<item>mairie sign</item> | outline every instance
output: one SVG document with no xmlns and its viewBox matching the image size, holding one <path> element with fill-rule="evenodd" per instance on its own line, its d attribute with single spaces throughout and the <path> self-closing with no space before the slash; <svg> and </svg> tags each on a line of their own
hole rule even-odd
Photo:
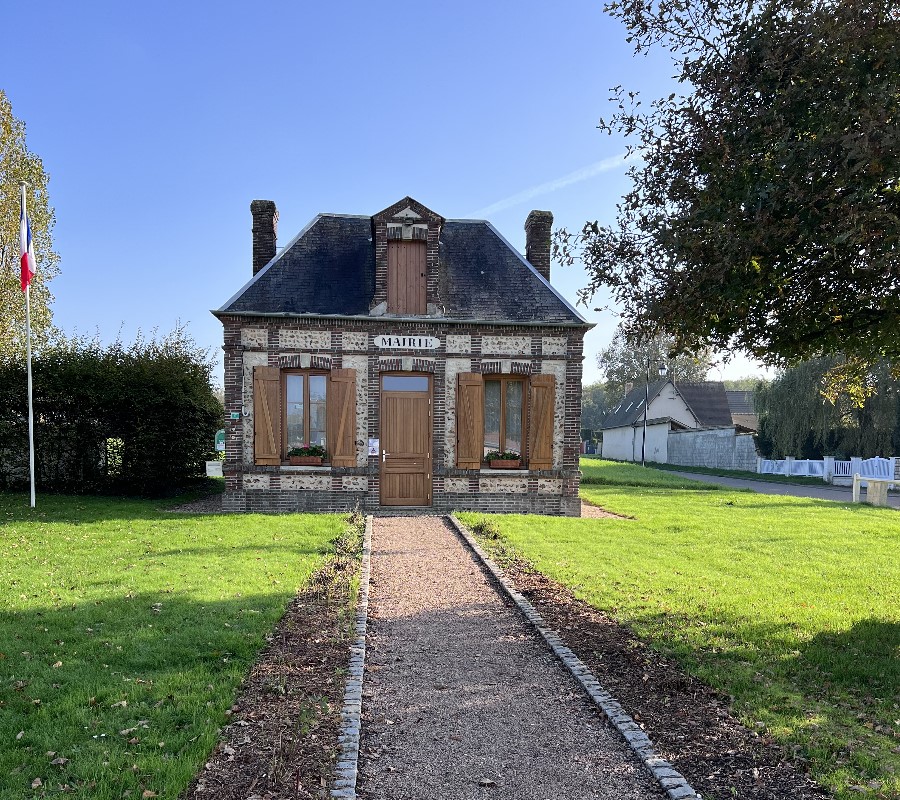
<svg viewBox="0 0 900 800">
<path fill-rule="evenodd" d="M 380 335 L 375 337 L 375 345 L 379 348 L 424 350 L 439 348 L 440 341 L 437 337 L 429 336 Z"/>
</svg>

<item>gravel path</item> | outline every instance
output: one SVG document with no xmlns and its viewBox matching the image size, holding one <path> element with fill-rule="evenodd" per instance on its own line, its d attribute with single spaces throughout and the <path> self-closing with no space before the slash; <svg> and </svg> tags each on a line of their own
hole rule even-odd
<svg viewBox="0 0 900 800">
<path fill-rule="evenodd" d="M 571 677 L 513 609 L 506 605 L 457 537 L 440 518 L 375 518 L 369 626 L 358 793 L 361 798 L 534 800 L 660 798 L 665 797 L 615 731 L 608 726 Z"/>
</svg>

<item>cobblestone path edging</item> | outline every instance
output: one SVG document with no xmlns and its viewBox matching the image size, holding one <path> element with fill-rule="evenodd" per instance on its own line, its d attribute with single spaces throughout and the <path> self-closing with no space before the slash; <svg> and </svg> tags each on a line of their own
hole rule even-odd
<svg viewBox="0 0 900 800">
<path fill-rule="evenodd" d="M 613 697 L 603 687 L 582 661 L 566 646 L 556 631 L 549 629 L 539 612 L 522 594 L 518 592 L 497 564 L 493 562 L 462 523 L 453 515 L 449 515 L 448 519 L 485 568 L 533 626 L 571 674 L 575 677 L 598 708 L 602 711 L 665 791 L 671 800 L 699 800 L 699 796 L 683 776 L 667 761 L 657 755 L 649 738 Z M 337 795 L 343 798 L 350 795 Z"/>
<path fill-rule="evenodd" d="M 369 589 L 371 566 L 371 552 L 373 519 L 370 515 L 366 517 L 359 585 L 354 627 L 354 640 L 351 646 L 348 674 L 341 716 L 341 724 L 338 739 L 339 750 L 334 779 L 330 796 L 347 800 L 355 800 L 361 727 L 362 686 L 365 660 Z"/>
</svg>

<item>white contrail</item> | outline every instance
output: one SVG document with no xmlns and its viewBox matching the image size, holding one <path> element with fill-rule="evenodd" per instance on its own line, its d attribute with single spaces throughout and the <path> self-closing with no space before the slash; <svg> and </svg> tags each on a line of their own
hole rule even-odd
<svg viewBox="0 0 900 800">
<path fill-rule="evenodd" d="M 617 168 L 624 164 L 626 160 L 627 153 L 623 152 L 612 157 L 607 158 L 551 181 L 526 189 L 467 215 L 470 218 L 481 218 L 486 217 L 496 212 L 526 201 L 537 196 L 552 192 L 567 186 L 584 181 L 594 176 Z"/>
</svg>

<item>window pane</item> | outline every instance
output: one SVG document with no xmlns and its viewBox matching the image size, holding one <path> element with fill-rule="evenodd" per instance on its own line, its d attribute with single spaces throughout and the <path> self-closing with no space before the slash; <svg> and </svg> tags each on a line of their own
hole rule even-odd
<svg viewBox="0 0 900 800">
<path fill-rule="evenodd" d="M 327 378 L 323 375 L 310 375 L 309 380 L 309 396 L 310 406 L 309 421 L 310 425 L 309 444 L 316 444 L 325 445 L 326 431 L 326 394 Z"/>
<path fill-rule="evenodd" d="M 305 375 L 288 374 L 286 378 L 287 384 L 286 425 L 287 445 L 288 449 L 301 446 L 306 443 L 304 427 L 304 387 Z"/>
<path fill-rule="evenodd" d="M 505 449 L 522 453 L 523 381 L 507 381 L 506 385 L 505 410 Z"/>
<path fill-rule="evenodd" d="M 485 431 L 484 450 L 485 454 L 490 450 L 498 450 L 500 446 L 500 422 L 501 400 L 501 382 L 496 380 L 486 380 L 484 384 L 484 400 L 485 406 L 484 411 Z"/>
<path fill-rule="evenodd" d="M 425 376 L 383 376 L 383 389 L 389 391 L 405 391 L 428 392 L 428 378 Z"/>
</svg>

